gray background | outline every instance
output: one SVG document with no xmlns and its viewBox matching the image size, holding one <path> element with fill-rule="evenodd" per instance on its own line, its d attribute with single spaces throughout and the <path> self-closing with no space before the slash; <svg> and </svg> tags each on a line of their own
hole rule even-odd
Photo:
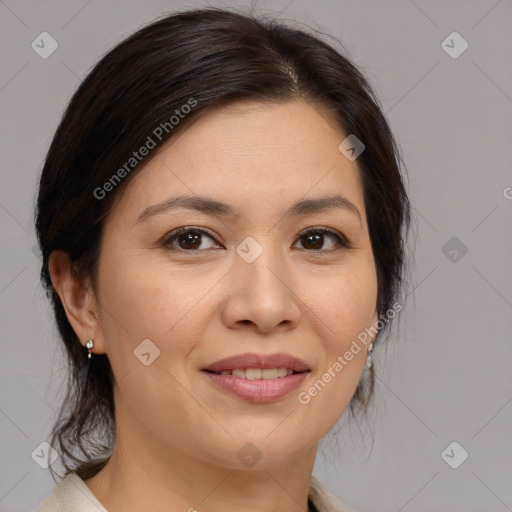
<svg viewBox="0 0 512 512">
<path fill-rule="evenodd" d="M 342 500 L 359 511 L 512 511 L 512 344 L 512 284 L 511 259 L 512 162 L 512 34 L 512 1 L 325 1 L 257 1 L 259 11 L 281 12 L 282 19 L 296 20 L 338 37 L 375 89 L 400 144 L 407 166 L 417 234 L 414 300 L 408 300 L 403 329 L 392 337 L 388 353 L 375 353 L 378 374 L 376 408 L 369 420 L 376 435 L 372 450 L 369 429 L 346 425 L 337 439 L 327 438 L 317 459 L 315 475 Z M 207 5 L 203 2 L 114 0 L 30 1 L 0 0 L 0 42 L 1 180 L 0 202 L 1 252 L 0 289 L 2 339 L 0 402 L 0 511 L 32 511 L 55 486 L 48 470 L 40 467 L 30 455 L 45 441 L 59 405 L 66 369 L 50 310 L 38 282 L 40 263 L 34 244 L 32 213 L 37 178 L 52 136 L 68 100 L 92 65 L 112 46 L 143 24 L 168 11 Z M 60 46 L 48 59 L 42 59 L 30 46 L 42 31 L 48 31 Z M 440 455 L 454 440 L 470 454 L 467 460 L 455 470 Z M 470 44 L 458 58 L 452 58 L 440 44 L 455 30 Z M 249 2 L 210 2 L 222 6 L 250 6 Z M 462 450 L 458 447 L 449 454 L 456 463 Z M 447 40 L 454 52 L 462 42 Z M 462 257 L 461 243 L 469 250 Z"/>
</svg>

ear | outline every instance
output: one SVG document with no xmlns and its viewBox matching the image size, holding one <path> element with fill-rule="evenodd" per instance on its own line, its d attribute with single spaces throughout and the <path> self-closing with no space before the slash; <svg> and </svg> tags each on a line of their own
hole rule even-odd
<svg viewBox="0 0 512 512">
<path fill-rule="evenodd" d="M 371 323 L 371 326 L 377 328 L 376 325 L 379 318 L 377 309 L 375 309 L 374 315 L 373 315 Z M 377 334 L 374 334 L 372 329 L 371 333 L 372 332 L 370 340 L 371 343 L 374 343 L 377 336 Z"/>
<path fill-rule="evenodd" d="M 53 286 L 59 296 L 68 320 L 84 348 L 89 339 L 93 338 L 94 344 L 93 353 L 105 353 L 104 341 L 99 320 L 99 314 L 98 305 L 90 283 L 85 283 L 81 281 L 73 274 L 69 255 L 60 249 L 51 253 L 49 259 L 49 270 Z"/>
</svg>

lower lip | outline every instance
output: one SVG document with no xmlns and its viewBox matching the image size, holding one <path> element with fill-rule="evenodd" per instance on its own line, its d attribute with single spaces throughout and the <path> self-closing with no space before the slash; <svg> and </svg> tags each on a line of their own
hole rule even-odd
<svg viewBox="0 0 512 512">
<path fill-rule="evenodd" d="M 258 403 L 270 402 L 283 397 L 290 393 L 298 387 L 309 373 L 307 371 L 294 374 L 280 378 L 266 380 L 262 379 L 251 380 L 242 378 L 235 377 L 231 375 L 220 375 L 204 371 L 202 372 L 216 385 L 222 389 L 231 393 L 247 401 Z"/>
</svg>

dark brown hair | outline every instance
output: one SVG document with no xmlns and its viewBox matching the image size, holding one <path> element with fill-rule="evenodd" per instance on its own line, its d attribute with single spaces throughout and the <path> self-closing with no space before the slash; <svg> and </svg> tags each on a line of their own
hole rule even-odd
<svg viewBox="0 0 512 512">
<path fill-rule="evenodd" d="M 383 316 L 399 298 L 404 287 L 405 245 L 410 219 L 409 203 L 401 174 L 401 160 L 397 146 L 372 90 L 358 69 L 338 51 L 317 37 L 281 22 L 214 8 L 209 8 L 168 15 L 142 28 L 111 50 L 98 62 L 73 95 L 51 143 L 41 175 L 35 215 L 37 236 L 42 255 L 41 281 L 52 303 L 58 328 L 69 360 L 69 379 L 66 396 L 52 431 L 51 444 L 59 453 L 67 473 L 74 470 L 84 479 L 91 477 L 101 469 L 109 458 L 115 438 L 113 376 L 107 355 L 96 355 L 90 360 L 68 320 L 58 295 L 52 285 L 48 263 L 51 252 L 59 249 L 68 252 L 76 276 L 96 287 L 97 270 L 103 223 L 117 197 L 143 165 L 126 166 L 133 154 L 159 133 L 158 146 L 209 110 L 243 99 L 267 102 L 286 102 L 300 97 L 326 106 L 333 112 L 345 134 L 353 134 L 367 146 L 357 160 L 363 182 L 365 206 L 378 280 L 377 312 Z M 351 415 L 357 408 L 366 411 L 374 390 L 374 367 L 364 372 L 349 405 Z M 390 322 L 386 322 L 377 339 L 379 343 Z M 183 111 L 178 124 L 170 119 Z M 194 105 L 188 111 L 183 105 Z M 148 162 L 156 149 L 143 162 Z"/>
</svg>

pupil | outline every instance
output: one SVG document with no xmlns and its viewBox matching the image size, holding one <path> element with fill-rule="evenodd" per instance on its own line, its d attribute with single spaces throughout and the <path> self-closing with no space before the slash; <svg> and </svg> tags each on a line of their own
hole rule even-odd
<svg viewBox="0 0 512 512">
<path fill-rule="evenodd" d="M 317 235 L 313 234 L 315 235 L 307 235 L 308 243 L 309 245 L 309 240 L 312 239 L 316 239 L 316 243 L 314 242 L 313 241 L 313 245 L 315 245 L 315 248 L 318 248 L 318 243 L 321 238 L 321 235 L 315 234 Z M 320 248 L 322 244 L 320 242 Z"/>
<path fill-rule="evenodd" d="M 185 243 L 186 247 L 191 248 L 195 248 L 194 243 L 197 243 L 198 238 L 199 240 L 200 235 L 198 234 L 187 233 L 186 235 L 182 235 L 180 238 L 181 240 L 185 239 L 186 241 Z"/>
</svg>

